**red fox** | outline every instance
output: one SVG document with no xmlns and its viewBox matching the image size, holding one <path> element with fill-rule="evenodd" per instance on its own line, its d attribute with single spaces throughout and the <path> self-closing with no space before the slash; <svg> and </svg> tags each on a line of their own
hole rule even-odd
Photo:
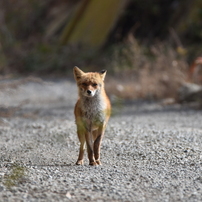
<svg viewBox="0 0 202 202">
<path fill-rule="evenodd" d="M 78 159 L 76 163 L 78 165 L 83 165 L 83 160 L 84 154 L 85 144 L 87 145 L 87 149 L 89 162 L 89 165 L 101 165 L 100 156 L 100 148 L 102 139 L 104 135 L 105 129 L 110 116 L 111 111 L 111 107 L 109 99 L 105 92 L 104 85 L 104 81 L 106 74 L 106 70 L 102 70 L 100 73 L 96 72 L 91 72 L 85 73 L 77 67 L 74 67 L 73 71 L 75 80 L 77 82 L 79 98 L 75 106 L 74 112 L 76 121 L 77 128 L 77 132 L 80 143 L 80 149 Z"/>
</svg>

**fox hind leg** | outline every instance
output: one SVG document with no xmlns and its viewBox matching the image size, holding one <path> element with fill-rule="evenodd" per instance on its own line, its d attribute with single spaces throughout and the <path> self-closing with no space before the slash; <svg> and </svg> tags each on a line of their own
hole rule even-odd
<svg viewBox="0 0 202 202">
<path fill-rule="evenodd" d="M 102 138 L 100 134 L 95 141 L 94 144 L 94 150 L 95 160 L 98 165 L 101 165 L 100 156 L 100 150 L 101 140 Z"/>
<path fill-rule="evenodd" d="M 94 142 L 94 152 L 95 160 L 98 165 L 101 165 L 100 156 L 100 150 L 102 139 L 104 135 L 104 127 L 102 126 L 98 129 L 97 134 L 97 136 Z"/>
</svg>

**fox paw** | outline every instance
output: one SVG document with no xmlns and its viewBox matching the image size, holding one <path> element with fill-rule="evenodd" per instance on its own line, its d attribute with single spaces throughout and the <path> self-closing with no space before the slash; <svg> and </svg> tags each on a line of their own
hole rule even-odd
<svg viewBox="0 0 202 202">
<path fill-rule="evenodd" d="M 83 160 L 77 160 L 76 165 L 83 165 Z"/>
<path fill-rule="evenodd" d="M 95 161 L 94 162 L 90 162 L 89 165 L 94 166 L 98 165 L 97 164 Z"/>
<path fill-rule="evenodd" d="M 102 165 L 100 160 L 96 160 L 97 165 Z"/>
</svg>

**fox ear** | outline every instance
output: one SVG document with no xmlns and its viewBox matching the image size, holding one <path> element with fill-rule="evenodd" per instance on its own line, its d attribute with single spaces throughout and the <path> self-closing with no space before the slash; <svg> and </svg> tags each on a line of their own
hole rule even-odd
<svg viewBox="0 0 202 202">
<path fill-rule="evenodd" d="M 108 70 L 101 70 L 100 73 L 102 80 L 104 81 L 107 71 Z"/>
<path fill-rule="evenodd" d="M 74 77 L 76 81 L 77 80 L 80 79 L 83 74 L 85 74 L 83 71 L 76 66 L 73 68 Z"/>
</svg>

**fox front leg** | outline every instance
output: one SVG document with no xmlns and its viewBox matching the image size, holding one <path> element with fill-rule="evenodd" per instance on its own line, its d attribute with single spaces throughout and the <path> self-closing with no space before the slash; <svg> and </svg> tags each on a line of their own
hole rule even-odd
<svg viewBox="0 0 202 202">
<path fill-rule="evenodd" d="M 93 144 L 94 146 L 93 141 L 92 133 L 93 132 L 89 131 L 85 134 L 86 139 L 87 151 L 88 153 L 89 165 L 93 165 L 91 166 L 97 165 L 96 161 L 95 160 L 94 153 L 94 149 Z"/>
<path fill-rule="evenodd" d="M 81 119 L 80 121 L 79 117 L 76 121 L 77 127 L 77 134 L 79 139 L 80 145 L 78 160 L 77 159 L 76 165 L 83 165 L 83 160 L 84 156 L 85 146 L 86 141 L 85 136 L 86 130 L 84 125 L 82 121 Z"/>
<path fill-rule="evenodd" d="M 78 133 L 78 137 L 80 142 L 80 146 L 78 159 L 76 163 L 76 165 L 83 165 L 83 161 L 85 146 L 85 134 L 84 136 L 83 131 L 79 131 L 79 129 L 77 133 Z"/>
</svg>

